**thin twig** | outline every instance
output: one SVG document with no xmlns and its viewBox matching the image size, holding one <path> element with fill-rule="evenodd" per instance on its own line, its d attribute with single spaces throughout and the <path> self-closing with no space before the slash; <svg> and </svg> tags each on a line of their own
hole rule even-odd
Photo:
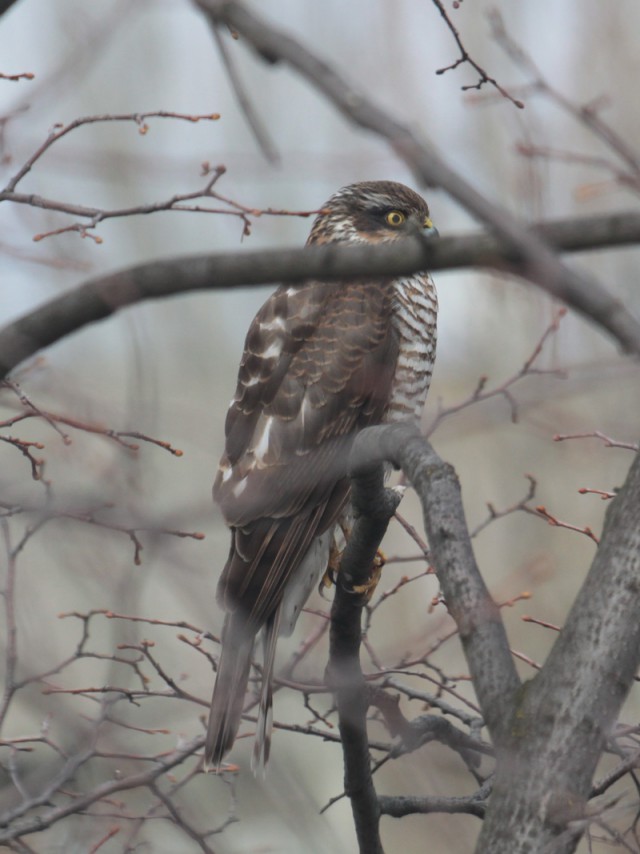
<svg viewBox="0 0 640 854">
<path fill-rule="evenodd" d="M 437 70 L 436 74 L 440 75 L 455 69 L 464 64 L 470 65 L 479 75 L 479 81 L 475 84 L 461 86 L 462 91 L 479 90 L 486 84 L 490 84 L 499 92 L 501 96 L 508 100 L 518 108 L 523 109 L 525 105 L 521 100 L 515 98 L 480 66 L 469 54 L 463 43 L 459 32 L 451 20 L 441 0 L 432 0 L 453 36 L 460 52 L 460 57 L 450 65 Z"/>
<path fill-rule="evenodd" d="M 218 50 L 237 101 L 251 129 L 260 149 L 267 160 L 273 165 L 277 164 L 280 159 L 276 146 L 254 107 L 242 82 L 237 69 L 218 26 L 212 25 L 211 27 Z"/>
</svg>

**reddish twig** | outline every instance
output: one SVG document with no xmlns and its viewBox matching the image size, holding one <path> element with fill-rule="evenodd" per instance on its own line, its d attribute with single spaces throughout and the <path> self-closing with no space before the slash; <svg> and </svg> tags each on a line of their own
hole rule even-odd
<svg viewBox="0 0 640 854">
<path fill-rule="evenodd" d="M 121 114 L 106 114 L 80 117 L 66 124 L 56 123 L 45 140 L 25 162 L 5 186 L 3 193 L 11 193 L 22 180 L 31 170 L 37 161 L 57 142 L 66 135 L 80 127 L 91 124 L 109 122 L 132 122 L 137 124 L 139 133 L 145 135 L 149 129 L 145 119 L 152 118 L 170 118 L 196 122 L 203 120 L 216 120 L 220 118 L 220 114 L 192 115 L 162 111 L 154 112 Z"/>
<path fill-rule="evenodd" d="M 516 423 L 518 419 L 518 410 L 517 403 L 511 392 L 511 388 L 523 379 L 532 375 L 546 375 L 562 378 L 566 377 L 566 372 L 555 369 L 545 369 L 535 368 L 534 364 L 542 352 L 549 338 L 557 332 L 561 321 L 567 310 L 561 307 L 555 313 L 550 324 L 545 330 L 537 342 L 532 352 L 518 371 L 498 386 L 487 390 L 488 376 L 480 377 L 474 390 L 468 397 L 459 403 L 444 408 L 440 399 L 438 403 L 438 409 L 435 417 L 427 429 L 424 435 L 429 438 L 445 419 L 465 409 L 474 404 L 488 400 L 495 397 L 503 397 L 510 407 L 512 423 Z"/>
<path fill-rule="evenodd" d="M 486 505 L 489 511 L 488 517 L 470 532 L 470 537 L 474 538 L 491 523 L 496 520 L 512 514 L 519 511 L 536 514 L 535 510 L 529 506 L 529 502 L 535 497 L 537 486 L 537 480 L 530 474 L 524 474 L 529 483 L 529 488 L 526 495 L 523 498 L 502 510 L 496 510 L 494 506 L 491 502 L 487 502 Z"/>
<path fill-rule="evenodd" d="M 529 615 L 523 615 L 521 618 L 523 622 L 527 622 L 547 628 L 551 629 L 558 632 L 562 629 L 560 627 L 547 621 L 546 621 L 533 617 Z"/>
<path fill-rule="evenodd" d="M 108 219 L 150 214 L 163 211 L 199 212 L 233 216 L 239 218 L 243 225 L 243 235 L 250 235 L 251 223 L 249 216 L 273 215 L 310 216 L 318 211 L 288 211 L 269 208 L 263 210 L 246 206 L 215 193 L 213 187 L 227 169 L 221 165 L 211 169 L 208 163 L 203 164 L 203 175 L 209 176 L 206 185 L 195 192 L 175 194 L 168 199 L 158 202 L 111 210 L 64 202 L 35 195 L 16 192 L 16 187 L 29 173 L 34 166 L 52 146 L 69 133 L 85 125 L 104 122 L 127 121 L 136 123 L 140 134 L 145 134 L 149 131 L 148 118 L 171 118 L 194 122 L 220 119 L 219 113 L 200 115 L 184 114 L 166 111 L 156 111 L 143 113 L 119 114 L 109 114 L 81 117 L 65 125 L 56 125 L 45 140 L 25 162 L 0 193 L 0 201 L 10 201 L 82 218 L 89 222 L 77 222 L 35 235 L 33 239 L 39 241 L 45 238 L 71 232 L 77 233 L 82 237 L 88 237 L 98 244 L 102 243 L 102 238 L 91 233 L 100 223 Z M 226 207 L 220 208 L 187 203 L 208 199 L 222 202 Z"/>
<path fill-rule="evenodd" d="M 430 560 L 428 545 L 422 537 L 418 533 L 415 527 L 408 522 L 397 510 L 394 514 L 395 519 L 396 519 L 420 549 L 423 557 L 427 560 Z"/>
<path fill-rule="evenodd" d="M 579 494 L 591 494 L 598 495 L 603 500 L 608 500 L 614 498 L 616 493 L 594 488 L 587 488 L 583 487 L 578 489 Z"/>
<path fill-rule="evenodd" d="M 164 626 L 189 630 L 199 635 L 215 642 L 219 642 L 219 638 L 209 632 L 182 620 L 178 621 L 173 621 L 116 613 L 110 610 L 100 610 L 91 613 L 103 614 L 108 619 L 114 619 L 132 622 L 144 623 L 149 625 Z M 75 612 L 63 616 L 82 616 Z"/>
<path fill-rule="evenodd" d="M 433 567 L 429 566 L 428 568 L 421 571 L 412 576 L 403 576 L 390 588 L 382 592 L 376 599 L 374 603 L 368 606 L 367 610 L 368 620 L 366 625 L 368 626 L 370 618 L 377 609 L 386 601 L 397 594 L 405 586 L 428 576 L 433 576 L 434 572 Z"/>
<path fill-rule="evenodd" d="M 541 670 L 542 666 L 541 664 L 537 662 L 529 656 L 516 650 L 511 648 L 512 655 L 517 659 L 527 664 L 537 671 Z"/>
<path fill-rule="evenodd" d="M 42 479 L 42 474 L 45 462 L 43 458 L 35 457 L 31 452 L 31 447 L 41 451 L 45 446 L 39 442 L 22 440 L 15 437 L 0 435 L 0 440 L 17 448 L 27 459 L 31 466 L 32 479 L 38 481 Z"/>
<path fill-rule="evenodd" d="M 538 515 L 547 520 L 547 521 L 551 526 L 562 528 L 586 535 L 597 544 L 599 543 L 599 538 L 597 537 L 589 526 L 581 527 L 561 520 L 556 517 L 543 505 L 539 505 L 535 509 Z"/>
<path fill-rule="evenodd" d="M 15 82 L 23 79 L 30 80 L 35 79 L 35 74 L 28 72 L 13 74 L 8 74 L 0 72 L 0 79 Z"/>
<path fill-rule="evenodd" d="M 108 530 L 122 533 L 128 536 L 134 547 L 134 565 L 141 565 L 141 553 L 144 548 L 137 534 L 144 533 L 160 534 L 182 538 L 188 538 L 196 540 L 203 540 L 206 536 L 201 532 L 190 532 L 161 528 L 157 528 L 146 526 L 132 527 L 96 518 L 93 511 L 65 511 L 52 514 L 48 519 L 64 518 L 88 524 Z"/>
<path fill-rule="evenodd" d="M 105 844 L 116 835 L 120 832 L 121 828 L 117 826 L 112 828 L 95 844 L 90 848 L 88 854 L 94 854 Z"/>
<path fill-rule="evenodd" d="M 630 450 L 637 452 L 640 448 L 638 443 L 620 441 L 611 438 L 600 431 L 592 431 L 588 432 L 571 434 L 556 434 L 553 438 L 556 442 L 565 441 L 571 439 L 596 438 L 604 442 L 605 446 Z"/>
<path fill-rule="evenodd" d="M 640 154 L 631 148 L 623 138 L 607 123 L 600 117 L 600 111 L 607 99 L 601 97 L 582 105 L 576 105 L 559 91 L 549 84 L 531 57 L 507 32 L 502 16 L 497 9 L 492 9 L 488 16 L 494 40 L 520 68 L 530 75 L 531 79 L 529 86 L 530 91 L 543 94 L 577 121 L 585 126 L 612 150 L 627 165 L 626 182 L 640 189 Z"/>
<path fill-rule="evenodd" d="M 128 438 L 133 438 L 159 447 L 178 457 L 183 456 L 183 451 L 172 446 L 169 442 L 152 437 L 137 431 L 119 431 L 69 416 L 51 412 L 37 405 L 23 390 L 18 382 L 6 379 L 0 382 L 0 390 L 3 386 L 9 389 L 15 394 L 26 411 L 21 412 L 0 422 L 0 429 L 9 427 L 32 418 L 41 418 L 54 430 L 58 433 L 65 445 L 70 445 L 72 441 L 71 436 L 60 428 L 60 424 L 88 433 L 100 435 L 110 439 L 130 451 L 134 452 L 138 451 L 140 446 L 136 443 L 124 441 Z M 15 444 L 21 443 L 27 446 L 33 446 L 39 449 L 44 449 L 44 445 L 34 442 L 25 442 L 7 437 L 0 437 Z"/>
</svg>

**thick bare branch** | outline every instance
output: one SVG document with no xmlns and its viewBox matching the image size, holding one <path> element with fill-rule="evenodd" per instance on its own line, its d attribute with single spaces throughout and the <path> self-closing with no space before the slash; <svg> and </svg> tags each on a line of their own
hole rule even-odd
<svg viewBox="0 0 640 854">
<path fill-rule="evenodd" d="M 507 761 L 499 762 L 492 799 L 477 850 L 508 854 L 529 851 L 528 841 L 535 837 L 539 850 L 552 851 L 556 854 L 568 854 L 575 849 L 576 840 L 569 830 L 587 823 L 589 816 L 588 802 L 595 767 L 640 663 L 640 623 L 637 618 L 640 570 L 640 455 L 636 455 L 625 483 L 608 508 L 601 541 L 587 578 L 544 666 L 517 699 L 504 752 Z"/>
<path fill-rule="evenodd" d="M 494 742 L 498 744 L 503 740 L 505 727 L 509 726 L 504 714 L 504 702 L 516 693 L 520 684 L 513 662 L 499 610 L 488 591 L 476 563 L 465 519 L 458 480 L 452 467 L 443 462 L 415 426 L 407 423 L 368 428 L 357 437 L 352 453 L 352 467 L 356 469 L 368 461 L 390 461 L 402 469 L 420 497 L 432 560 L 449 610 L 457 625 L 483 715 Z"/>
<path fill-rule="evenodd" d="M 446 813 L 451 814 L 466 814 L 484 818 L 486 810 L 486 804 L 490 789 L 489 787 L 483 788 L 471 796 L 465 797 L 450 797 L 380 796 L 380 808 L 382 814 L 398 818 L 414 814 Z"/>
<path fill-rule="evenodd" d="M 18 0 L 0 0 L 0 15 L 1 15 L 8 11 L 14 4 Z"/>
<path fill-rule="evenodd" d="M 420 269 L 441 270 L 471 266 L 509 268 L 517 258 L 505 251 L 500 240 L 483 233 L 425 241 L 409 239 L 401 244 L 371 247 L 329 246 L 251 252 L 199 255 L 143 264 L 83 284 L 55 298 L 0 330 L 0 380 L 28 357 L 86 325 L 104 319 L 119 310 L 147 299 L 156 299 L 199 290 L 211 290 L 278 282 L 292 282 L 307 278 L 334 279 L 362 275 L 408 274 Z M 560 250 L 575 251 L 640 242 L 640 214 L 622 213 L 604 217 L 551 221 L 535 228 L 551 238 Z M 634 352 L 640 353 L 640 325 L 625 311 L 631 333 L 623 343 Z M 631 328 L 634 323 L 638 328 L 637 336 Z"/>
<path fill-rule="evenodd" d="M 605 327 L 627 348 L 640 353 L 640 324 L 627 311 L 620 301 L 611 296 L 598 282 L 569 268 L 555 256 L 546 243 L 526 229 L 513 213 L 503 209 L 485 197 L 449 166 L 430 142 L 414 133 L 410 126 L 392 117 L 354 87 L 331 66 L 292 37 L 282 32 L 235 0 L 193 0 L 211 23 L 230 26 L 246 39 L 260 56 L 271 65 L 283 60 L 317 89 L 352 123 L 386 139 L 399 157 L 410 167 L 419 182 L 424 185 L 441 187 L 496 234 L 511 254 L 519 259 L 519 273 L 555 297 L 562 300 Z"/>
<path fill-rule="evenodd" d="M 350 797 L 360 854 L 383 854 L 379 831 L 379 806 L 372 778 L 366 722 L 370 694 L 360 666 L 361 618 L 371 580 L 376 551 L 399 502 L 399 496 L 390 490 L 385 490 L 382 465 L 355 470 L 352 480 L 352 500 L 355 522 L 341 562 L 331 614 L 330 657 L 327 673 L 328 679 L 335 692 L 345 769 L 345 793 Z"/>
<path fill-rule="evenodd" d="M 361 433 L 354 445 L 352 466 L 385 459 L 400 465 L 420 495 L 433 562 L 449 609 L 457 624 L 478 698 L 496 749 L 498 762 L 495 784 L 477 851 L 498 854 L 524 854 L 535 837 L 541 850 L 562 854 L 571 854 L 588 823 L 592 776 L 611 729 L 640 665 L 640 624 L 637 619 L 640 569 L 640 455 L 636 455 L 625 483 L 607 511 L 602 539 L 586 581 L 546 662 L 532 681 L 521 687 L 513 665 L 499 611 L 488 594 L 474 560 L 453 468 L 443 463 L 416 429 L 403 424 L 371 428 Z"/>
</svg>

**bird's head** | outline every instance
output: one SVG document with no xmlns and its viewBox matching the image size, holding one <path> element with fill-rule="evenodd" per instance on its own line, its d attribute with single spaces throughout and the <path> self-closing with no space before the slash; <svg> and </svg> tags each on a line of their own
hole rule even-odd
<svg viewBox="0 0 640 854">
<path fill-rule="evenodd" d="M 307 244 L 320 244 L 332 242 L 371 243 L 388 242 L 415 234 L 438 235 L 430 218 L 428 206 L 422 197 L 405 185 L 389 181 L 368 181 L 349 185 L 336 192 L 323 207 L 322 211 L 315 220 Z"/>
</svg>

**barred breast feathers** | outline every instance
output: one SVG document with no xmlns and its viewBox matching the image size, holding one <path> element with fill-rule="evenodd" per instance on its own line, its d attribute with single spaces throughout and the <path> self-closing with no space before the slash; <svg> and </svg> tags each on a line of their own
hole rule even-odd
<svg viewBox="0 0 640 854">
<path fill-rule="evenodd" d="M 426 273 L 421 273 L 408 277 L 398 279 L 395 286 L 393 322 L 400 341 L 398 360 L 388 408 L 385 421 L 392 422 L 409 418 L 418 420 L 425 403 L 431 379 L 435 357 L 437 337 L 436 323 L 437 319 L 437 294 L 430 276 Z"/>
</svg>

